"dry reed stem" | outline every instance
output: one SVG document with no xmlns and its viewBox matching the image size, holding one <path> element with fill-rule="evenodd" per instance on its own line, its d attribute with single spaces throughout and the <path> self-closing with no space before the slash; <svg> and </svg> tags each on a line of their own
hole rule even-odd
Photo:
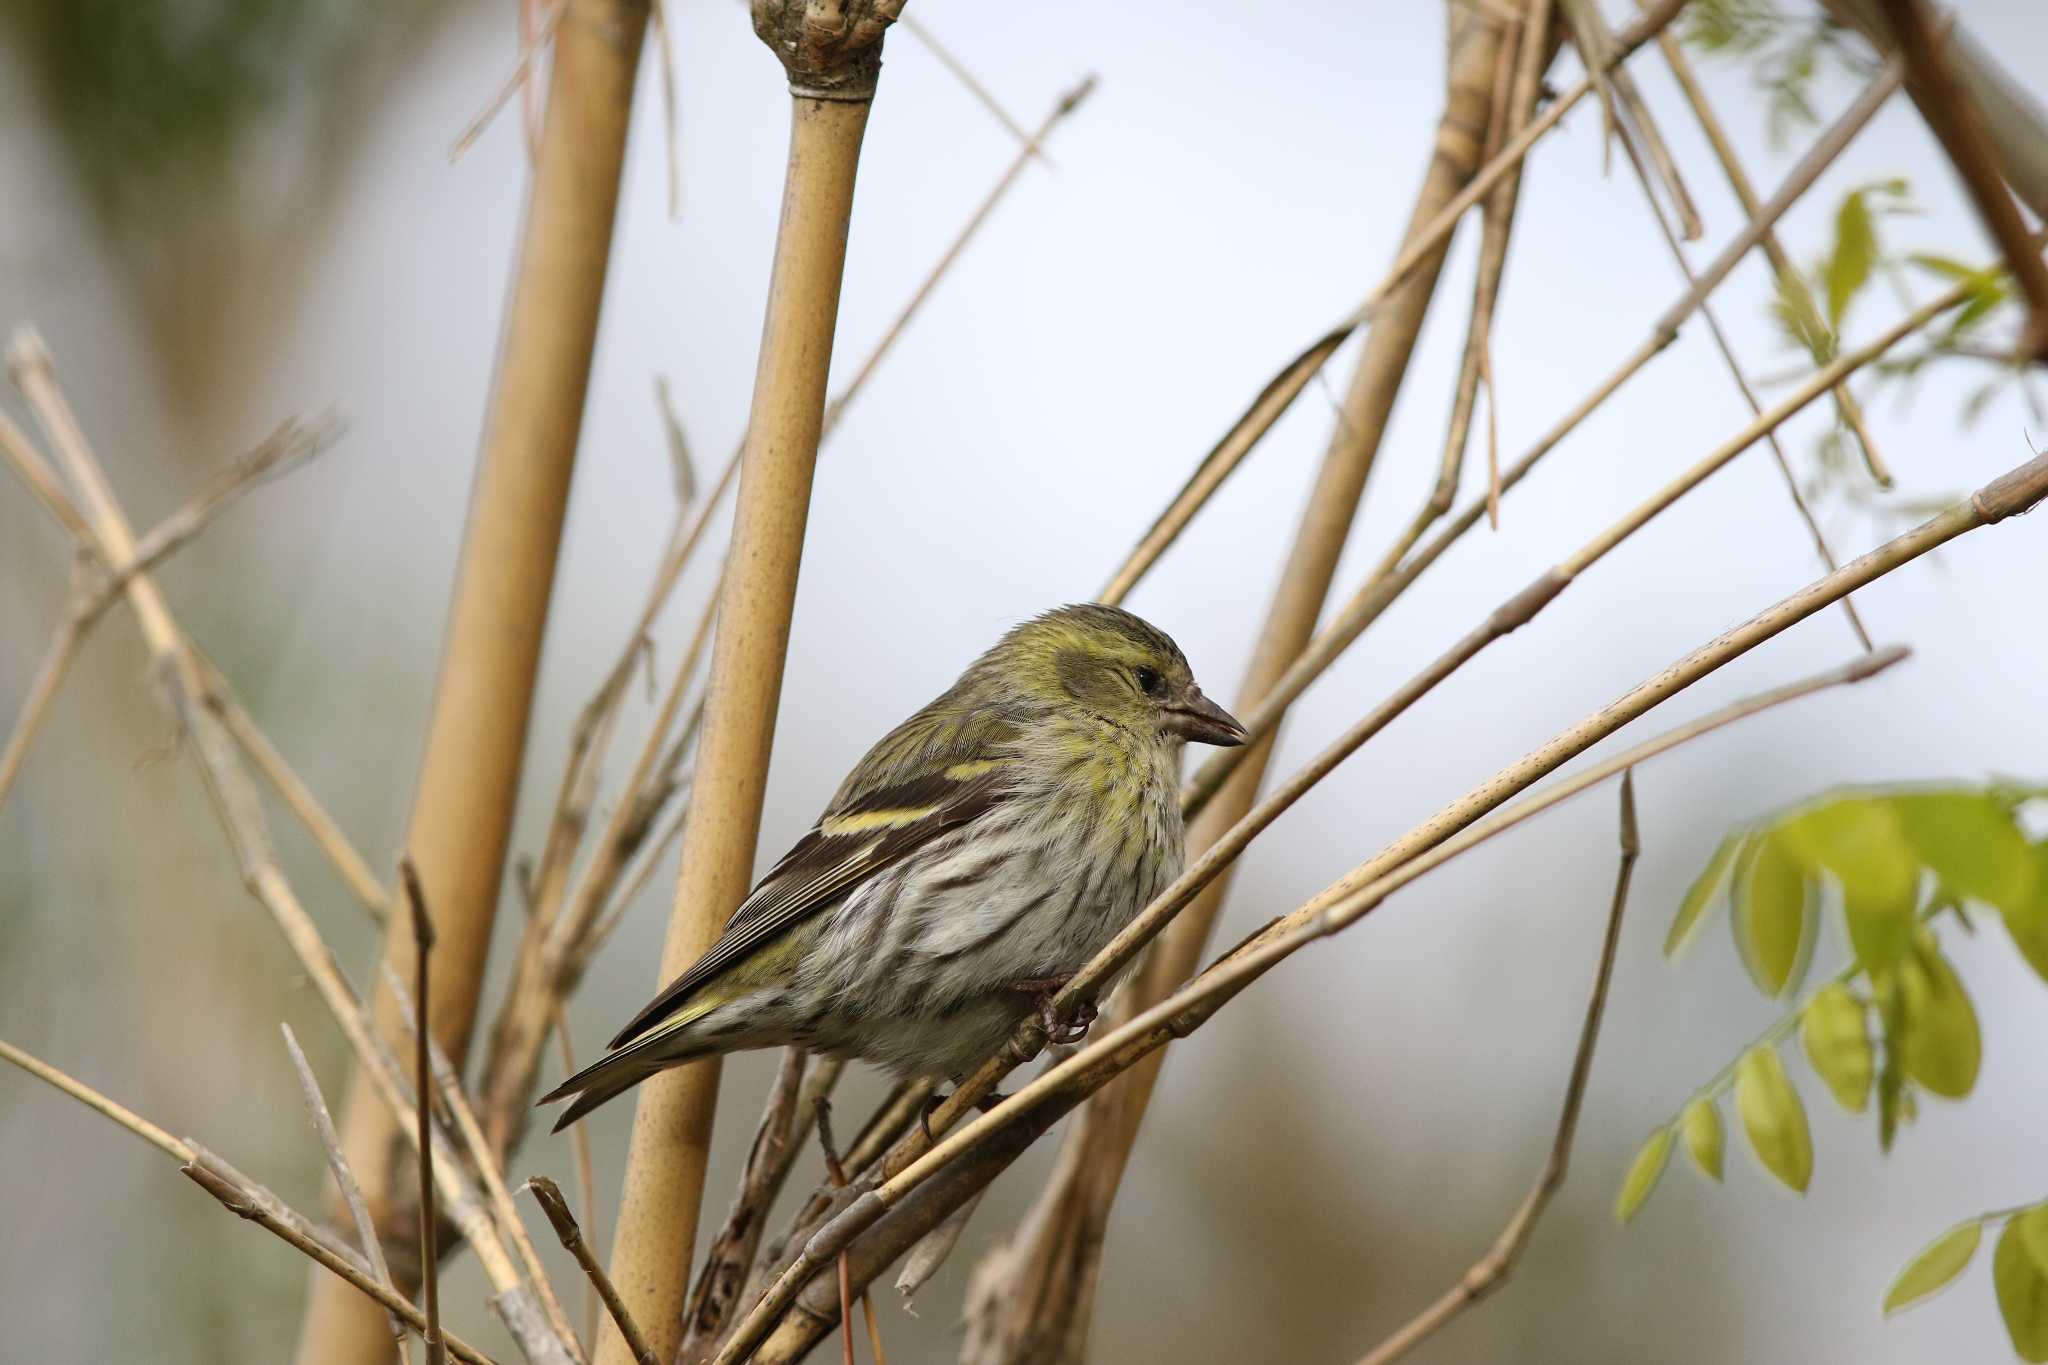
<svg viewBox="0 0 2048 1365">
<path fill-rule="evenodd" d="M 723 583 L 691 817 L 685 831 L 675 900 L 657 985 L 674 978 L 708 947 L 749 887 L 824 404 L 855 175 L 869 107 L 867 98 L 812 98 L 797 91 L 871 79 L 886 18 L 856 9 L 843 15 L 847 30 L 824 43 L 841 61 L 806 46 L 820 35 L 798 28 L 798 9 L 779 15 L 795 51 L 770 43 L 790 70 L 793 94 L 790 156 L 731 547 Z M 720 1068 L 715 1058 L 654 1076 L 639 1088 L 611 1262 L 613 1278 L 660 1358 L 672 1358 L 679 1343 Z M 616 1331 L 600 1335 L 599 1365 L 622 1365 L 631 1355 Z M 778 16 L 766 2 L 756 10 L 756 30 L 773 39 Z M 870 46 L 841 47 L 866 35 Z"/>
<path fill-rule="evenodd" d="M 1309 344 L 1278 371 L 1198 465 L 1185 484 L 1107 582 L 1096 599 L 1113 605 L 1121 602 L 1350 335 L 1370 319 L 1424 261 L 1439 253 L 1462 215 L 1516 167 L 1528 153 L 1592 88 L 1584 79 L 1555 100 L 1509 141 L 1418 231 L 1411 232 L 1392 267 L 1347 318 Z M 1659 0 L 1617 36 L 1610 64 L 1618 64 L 1667 25 L 1682 8 L 1685 0 Z"/>
<path fill-rule="evenodd" d="M 611 247 L 633 92 L 647 17 L 646 0 L 566 0 L 557 33 L 540 155 L 534 173 L 411 815 L 403 843 L 435 889 L 439 988 L 430 1004 L 432 1037 L 460 1064 L 467 1056 L 500 895 L 570 482 L 578 445 Z M 390 1120 L 358 1072 L 343 1109 L 344 1144 L 381 1219 L 410 1220 Z M 358 1365 L 369 1358 L 366 1316 L 358 1303 L 317 1285 L 304 1316 L 298 1365 Z M 402 978 L 409 974 L 414 946 L 404 917 L 391 916 L 383 953 Z M 405 1024 L 379 996 L 374 1007 L 379 1035 L 396 1046 Z"/>
<path fill-rule="evenodd" d="M 526 1188 L 530 1189 L 554 1228 L 563 1247 L 571 1253 L 625 1341 L 636 1365 L 658 1365 L 658 1359 L 590 1246 L 555 1182 L 544 1176 L 534 1176 L 527 1181 Z"/>
<path fill-rule="evenodd" d="M 137 574 L 123 586 L 150 655 L 159 698 L 184 731 L 249 893 L 266 909 L 363 1065 L 357 1074 L 367 1077 L 390 1115 L 408 1113 L 412 1102 L 398 1063 L 371 1026 L 368 1015 L 276 861 L 260 799 L 219 718 L 219 700 L 206 691 L 205 678 L 151 577 Z M 33 331 L 18 335 L 9 354 L 10 370 L 77 484 L 88 511 L 72 518 L 93 537 L 82 549 L 103 563 L 121 563 L 133 558 L 134 536 L 56 380 L 48 353 Z M 568 1361 L 568 1355 L 526 1311 L 531 1296 L 458 1170 L 444 1166 L 443 1200 L 476 1247 L 479 1262 L 497 1294 L 493 1302 L 531 1361 Z M 409 1142 L 417 1137 L 409 1123 L 394 1127 Z M 381 1357 L 380 1330 L 365 1339 Z M 368 1321 L 379 1326 L 378 1314 L 368 1312 Z"/>
<path fill-rule="evenodd" d="M 1576 47 L 1589 72 L 1606 69 L 1606 87 L 1602 92 L 1616 138 L 1624 147 L 1648 162 L 1678 217 L 1685 241 L 1697 240 L 1703 232 L 1697 209 L 1656 123 L 1625 66 L 1609 66 L 1605 59 L 1614 42 L 1614 35 L 1598 5 L 1591 0 L 1564 0 Z M 1611 141 L 1603 146 L 1603 157 L 1612 147 Z"/>
<path fill-rule="evenodd" d="M 1951 50 L 1949 25 L 1938 21 L 1927 0 L 1881 0 L 1883 11 L 1899 41 L 1899 55 L 1907 64 L 1909 93 L 1947 155 L 1993 241 L 1998 245 L 2022 296 L 2026 299 L 2030 316 L 2019 354 L 2022 359 L 2048 362 L 2048 270 L 2006 186 L 1998 154 L 1985 127 L 1983 116 L 1961 80 Z"/>
<path fill-rule="evenodd" d="M 178 1161 L 184 1173 L 232 1212 L 253 1222 L 340 1277 L 416 1331 L 423 1331 L 426 1321 L 417 1308 L 378 1279 L 368 1263 L 350 1249 L 332 1241 L 311 1222 L 290 1209 L 276 1195 L 188 1140 L 181 1140 L 79 1080 L 0 1039 L 0 1058 L 85 1105 Z M 452 1335 L 447 1339 L 452 1354 L 471 1365 L 495 1365 L 489 1357 Z"/>
<path fill-rule="evenodd" d="M 1667 30 L 1657 36 L 1660 53 L 1695 117 L 1744 213 L 1755 218 L 1762 208 L 1756 190 L 1678 39 Z M 1894 479 L 1869 430 L 1860 404 L 1846 384 L 1838 386 L 1833 395 L 1840 418 L 1856 437 L 1867 471 L 1880 488 L 1892 488 Z M 1805 307 L 1818 309 L 1803 273 L 1795 265 L 1775 231 L 1765 231 L 1758 240 L 1777 278 L 1787 281 Z"/>
<path fill-rule="evenodd" d="M 955 1192 L 982 1186 L 1085 1094 L 1129 1067 L 1137 1056 L 1198 1027 L 1249 981 L 1312 939 L 1348 924 L 1378 900 L 1349 905 L 1344 894 L 1359 885 L 1378 899 L 1469 848 L 1652 756 L 1772 705 L 1872 676 L 1905 656 L 1901 649 L 1862 656 L 1840 669 L 1740 702 L 1682 726 L 1482 820 L 1505 800 L 1669 696 L 1821 607 L 1846 579 L 1863 573 L 1872 579 L 1968 528 L 1952 521 L 1903 536 L 1700 649 L 1443 810 L 1289 916 L 1271 922 L 1169 999 L 1051 1068 L 998 1106 L 918 1156 L 919 1143 L 906 1143 L 891 1164 L 896 1173 L 880 1183 L 870 1181 L 788 1261 L 727 1344 L 715 1365 L 736 1365 L 752 1341 L 782 1315 L 807 1280 L 852 1239 L 857 1250 L 873 1239 L 860 1234 L 878 1221 L 931 1227 L 954 1205 L 931 1191 L 948 1182 Z M 2048 455 L 1995 482 L 1958 510 L 1964 520 L 1981 512 L 1984 525 L 2019 511 L 2048 492 Z M 1319 912 L 1333 905 L 1351 918 L 1325 926 Z M 974 1091 L 996 1066 L 985 1066 L 962 1088 Z M 960 1116 L 941 1108 L 933 1123 L 950 1124 Z M 923 1195 L 925 1219 L 912 1217 Z M 980 1153 L 956 1161 L 983 1141 Z M 918 1183 L 936 1172 L 932 1187 Z"/>
<path fill-rule="evenodd" d="M 1089 1302 L 1117 1183 L 1135 1140 L 1159 1070 L 1156 1059 L 1088 1108 L 1062 1141 L 1086 1154 L 1056 1169 L 1073 1180 L 1045 1186 L 1037 1203 L 1075 1205 L 1072 1216 L 1029 1215 L 1026 1227 L 1059 1236 L 1059 1241 L 1009 1248 L 1002 1260 L 1020 1280 L 1006 1292 L 987 1291 L 976 1303 L 1000 1316 L 974 1322 L 966 1360 L 992 1363 L 1038 1352 L 1078 1359 L 1084 1349 L 1089 1321 L 1077 1311 Z M 1240 690 L 1240 709 L 1259 700 L 1311 639 L 1432 297 L 1445 250 L 1441 244 L 1380 313 L 1367 339 Z M 1435 149 L 1409 218 L 1409 241 L 1458 193 L 1480 163 L 1492 112 L 1494 72 L 1510 33 L 1496 22 L 1452 7 L 1445 109 L 1436 131 Z M 1170 992 L 1197 965 L 1228 884 L 1222 877 L 1192 901 L 1111 1006 L 1111 1014 L 1137 1010 Z M 1188 829 L 1187 847 L 1198 860 L 1252 806 L 1271 751 L 1270 739 L 1252 754 L 1214 809 Z M 1055 1304 L 1023 1281 L 1058 1274 L 1075 1285 L 1076 1293 Z"/>
<path fill-rule="evenodd" d="M 379 1284 L 396 1296 L 383 1248 L 365 1199 L 341 1149 L 339 1136 L 312 1069 L 288 1022 L 279 1026 L 300 1084 L 308 1120 L 322 1146 L 337 1189 L 353 1221 L 370 1270 Z M 401 1365 L 406 1365 L 404 1322 L 395 1315 L 389 1315 Z"/>
<path fill-rule="evenodd" d="M 1042 149 L 1043 129 L 1036 133 L 1027 132 L 962 61 L 937 39 L 933 33 L 907 12 L 898 18 L 897 23 L 919 41 L 986 111 L 1016 139 L 1025 154 L 1051 166 Z"/>
<path fill-rule="evenodd" d="M 1788 210 L 1841 153 L 1896 88 L 1902 72 L 1895 62 L 1873 80 L 1845 113 L 1814 144 L 1759 213 L 1707 267 L 1696 273 L 1694 285 L 1656 320 L 1647 339 L 1501 476 L 1501 491 L 1512 489 L 1549 453 L 1641 369 L 1677 339 L 1678 330 L 1756 241 Z M 1336 613 L 1257 705 L 1238 714 L 1253 740 L 1269 733 L 1285 710 L 1411 583 L 1485 513 L 1481 503 L 1456 518 L 1426 547 L 1404 560 L 1387 554 L 1352 597 Z M 1190 817 L 1202 810 L 1252 749 L 1250 744 L 1208 757 L 1183 790 L 1183 809 Z M 1843 379 L 1858 366 L 1839 371 Z"/>
<path fill-rule="evenodd" d="M 1603 1018 L 1633 871 L 1641 851 L 1633 788 L 1633 769 L 1626 769 L 1620 787 L 1619 864 L 1614 891 L 1597 960 L 1596 975 L 1579 1038 L 1551 1148 L 1537 1180 L 1492 1246 L 1442 1297 L 1362 1357 L 1359 1365 L 1392 1365 L 1455 1316 L 1493 1292 L 1513 1269 L 1549 1202 L 1565 1180 L 1578 1119 Z"/>
<path fill-rule="evenodd" d="M 438 1230 L 439 1216 L 435 1198 L 432 1096 L 430 1084 L 430 962 L 436 936 L 415 865 L 409 854 L 400 857 L 400 871 L 415 947 L 414 962 L 416 987 L 414 1024 L 415 1126 L 419 1173 L 418 1224 L 425 1318 L 424 1344 L 428 1365 L 443 1365 L 447 1354 L 440 1323 Z"/>
<path fill-rule="evenodd" d="M 532 78 L 537 59 L 547 48 L 568 8 L 568 0 L 558 0 L 549 7 L 545 16 L 529 27 L 525 22 L 529 5 L 538 0 L 521 0 L 522 24 L 520 54 L 512 70 L 483 107 L 452 143 L 448 155 L 451 164 L 460 159 L 476 142 L 515 92 L 532 92 L 535 88 Z M 528 159 L 537 160 L 539 153 L 538 141 L 528 135 Z M 523 118 L 531 117 L 531 105 L 525 105 L 522 110 Z"/>
<path fill-rule="evenodd" d="M 1840 565 L 1802 491 L 1777 430 L 1773 429 L 1764 438 L 1792 505 L 1802 521 L 1823 567 L 1832 572 Z M 1656 225 L 1682 275 L 1696 289 L 1698 282 L 1682 245 L 1654 193 L 1647 170 L 1632 146 L 1624 149 Z M 1762 417 L 1763 408 L 1711 306 L 1703 298 L 1698 309 L 1713 342 L 1752 417 Z M 1839 604 L 1857 640 L 1866 651 L 1875 647 L 1851 595 L 1845 595 Z M 1839 383 L 1833 390 L 1838 405 L 1848 386 Z"/>
</svg>

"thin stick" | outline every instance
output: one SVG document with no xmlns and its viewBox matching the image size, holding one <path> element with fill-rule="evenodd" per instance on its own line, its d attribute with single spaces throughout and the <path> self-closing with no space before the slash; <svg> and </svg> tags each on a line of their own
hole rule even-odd
<svg viewBox="0 0 2048 1365">
<path fill-rule="evenodd" d="M 440 1324 L 438 1273 L 438 1214 L 434 1176 L 431 1067 L 429 1052 L 429 962 L 435 934 L 418 873 L 408 853 L 400 858 L 400 872 L 412 925 L 416 968 L 414 1005 L 416 1125 L 419 1157 L 419 1235 L 426 1323 L 425 1338 L 428 1365 L 439 1365 L 447 1357 Z"/>
<path fill-rule="evenodd" d="M 1041 148 L 1042 130 L 1036 134 L 1027 132 L 960 60 L 912 15 L 906 12 L 897 17 L 896 23 L 916 38 L 1019 143 L 1024 153 L 1050 165 Z"/>
<path fill-rule="evenodd" d="M 597 1259 L 555 1182 L 544 1175 L 528 1178 L 525 1187 L 531 1191 L 552 1225 L 562 1245 L 574 1258 L 616 1325 L 638 1365 L 658 1365 L 658 1359 L 603 1266 Z"/>
<path fill-rule="evenodd" d="M 1777 431 L 1773 428 L 1764 438 L 1793 506 L 1801 518 L 1823 566 L 1831 572 L 1840 565 L 1803 494 Z M 1653 190 L 1648 171 L 1633 147 L 1625 147 L 1628 160 L 1661 235 L 1682 275 L 1696 288 L 1698 282 L 1682 245 Z M 1763 409 L 1713 309 L 1703 298 L 1699 310 L 1722 360 L 1753 417 L 1761 417 Z M 1858 641 L 1867 651 L 1875 647 L 1851 595 L 1842 598 L 1840 605 Z M 1837 384 L 1832 392 L 1838 397 L 1847 392 L 1846 384 Z"/>
<path fill-rule="evenodd" d="M 72 613 L 55 631 L 8 738 L 4 752 L 0 752 L 0 809 L 4 809 L 6 801 L 68 672 L 69 666 L 76 656 L 81 634 L 76 615 Z"/>
<path fill-rule="evenodd" d="M 814 1105 L 816 1130 L 829 1184 L 833 1189 L 844 1189 L 848 1183 L 846 1171 L 839 1157 L 830 1122 L 830 1102 L 820 1096 Z M 855 1365 L 855 1356 L 851 1307 L 850 1266 L 846 1251 L 842 1249 L 837 1259 L 837 1269 L 842 1350 L 842 1365 Z"/>
<path fill-rule="evenodd" d="M 1910 73 L 1909 92 L 1963 182 L 1990 236 L 1998 245 L 2031 313 L 2020 355 L 2022 359 L 2048 361 L 2048 270 L 2009 192 L 1980 110 L 1959 78 L 1951 47 L 1952 23 L 1939 22 L 1926 0 L 1882 0 L 1882 8 L 1898 39 L 1898 50 Z"/>
<path fill-rule="evenodd" d="M 0 1039 L 0 1057 L 88 1107 L 177 1160 L 185 1173 L 231 1210 L 257 1224 L 346 1281 L 419 1331 L 426 1322 L 416 1307 L 372 1277 L 367 1262 L 358 1265 L 346 1249 L 329 1245 L 303 1216 L 292 1212 L 270 1191 L 251 1182 L 190 1142 L 181 1140 L 79 1080 Z M 450 1351 L 470 1365 L 494 1365 L 488 1356 L 451 1336 Z"/>
<path fill-rule="evenodd" d="M 93 537 L 60 480 L 26 434 L 22 432 L 4 412 L 0 412 L 0 456 L 37 501 L 78 545 L 91 545 Z"/>
<path fill-rule="evenodd" d="M 1753 184 L 1678 39 L 1668 30 L 1657 35 L 1659 50 L 1708 141 L 1743 212 L 1755 218 L 1762 206 Z M 1880 488 L 1891 488 L 1895 481 L 1867 426 L 1862 408 L 1846 383 L 1836 386 L 1833 394 L 1839 415 L 1856 437 L 1867 471 Z M 1815 306 L 1810 288 L 1774 231 L 1766 231 L 1758 241 L 1778 278 L 1785 279 L 1810 308 Z"/>
<path fill-rule="evenodd" d="M 360 1188 L 341 1148 L 340 1139 L 314 1074 L 288 1022 L 279 1026 L 298 1077 L 308 1118 L 322 1146 L 337 1187 L 355 1225 L 366 1258 L 377 1283 L 397 1294 L 374 1222 Z M 394 1315 L 391 1319 L 402 1362 L 405 1352 L 405 1331 L 401 1320 Z"/>
<path fill-rule="evenodd" d="M 451 145 L 448 156 L 451 163 L 460 159 L 474 144 L 512 96 L 528 83 L 535 60 L 548 45 L 568 6 L 568 0 L 556 0 L 532 32 L 522 32 L 520 55 L 512 70 L 501 85 Z M 529 156 L 538 156 L 538 146 L 529 140 Z"/>
<path fill-rule="evenodd" d="M 1379 1344 L 1361 1360 L 1360 1365 L 1392 1365 L 1455 1316 L 1488 1295 L 1506 1278 L 1523 1252 L 1537 1222 L 1566 1177 L 1573 1140 L 1607 1000 L 1632 874 L 1641 851 L 1631 769 L 1624 771 L 1620 797 L 1620 859 L 1614 892 L 1599 955 L 1595 980 L 1577 1046 L 1554 1139 L 1545 1166 L 1527 1196 L 1489 1250 L 1439 1300 Z"/>
<path fill-rule="evenodd" d="M 572 1130 L 571 1141 L 579 1198 L 592 1222 L 591 1236 L 600 1236 L 597 1218 L 593 1154 L 588 1125 L 578 1124 Z M 574 1075 L 578 1069 L 566 1009 L 558 1005 L 555 1020 L 555 1034 L 562 1060 L 564 1075 Z M 584 1341 L 593 1348 L 597 1337 L 600 1297 L 594 1282 L 586 1279 Z"/>
</svg>

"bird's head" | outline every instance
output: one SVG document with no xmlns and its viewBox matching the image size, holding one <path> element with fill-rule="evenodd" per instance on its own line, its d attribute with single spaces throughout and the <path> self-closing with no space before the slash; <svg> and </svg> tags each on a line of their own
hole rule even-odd
<svg viewBox="0 0 2048 1365">
<path fill-rule="evenodd" d="M 1031 702 L 1054 714 L 1083 714 L 1143 737 L 1231 746 L 1243 743 L 1247 732 L 1232 716 L 1202 693 L 1182 652 L 1169 636 L 1128 611 L 1098 604 L 1079 604 L 1052 610 L 1015 628 L 982 662 L 1024 691 Z"/>
</svg>

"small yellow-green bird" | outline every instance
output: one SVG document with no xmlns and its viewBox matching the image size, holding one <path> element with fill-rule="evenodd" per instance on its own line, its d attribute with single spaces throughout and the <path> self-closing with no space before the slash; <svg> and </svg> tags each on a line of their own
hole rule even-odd
<svg viewBox="0 0 2048 1365">
<path fill-rule="evenodd" d="M 1185 657 L 1170 637 L 1128 611 L 1087 603 L 1059 608 L 1015 627 L 941 695 L 881 739 L 847 777 L 814 827 L 763 877 L 710 948 L 611 1039 L 611 1052 L 543 1098 L 544 1103 L 573 1098 L 556 1131 L 661 1070 L 708 1055 L 787 1044 L 869 1061 L 907 1076 L 958 1077 L 991 1054 L 1182 870 L 1185 834 L 1176 793 L 1183 743 L 1239 745 L 1247 732 L 1198 688 Z"/>
</svg>

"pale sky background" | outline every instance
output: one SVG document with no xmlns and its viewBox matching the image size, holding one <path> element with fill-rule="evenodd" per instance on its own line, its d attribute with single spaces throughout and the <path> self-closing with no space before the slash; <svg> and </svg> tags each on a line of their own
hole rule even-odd
<svg viewBox="0 0 2048 1365">
<path fill-rule="evenodd" d="M 1086 72 L 1103 83 L 1004 204 L 850 413 L 819 467 L 761 847 L 763 865 L 800 834 L 859 752 L 1020 617 L 1094 592 L 1202 453 L 1281 363 L 1359 300 L 1394 256 L 1441 104 L 1442 11 L 1436 6 L 965 6 L 915 7 L 1027 126 Z M 1803 1201 L 1764 1176 L 1734 1132 L 1722 1188 L 1677 1167 L 1635 1225 L 1612 1225 L 1612 1192 L 1637 1142 L 1772 1020 L 1719 926 L 1677 967 L 1658 955 L 1676 901 L 1728 826 L 1835 783 L 2048 773 L 2039 585 L 2048 579 L 2048 520 L 1979 532 L 1858 596 L 1875 637 L 1916 651 L 1884 679 L 1770 713 L 1638 773 L 1645 851 L 1570 1178 L 1510 1284 L 1418 1353 L 1421 1362 L 2008 1359 L 1987 1256 L 1942 1301 L 1885 1324 L 1877 1299 L 1910 1253 L 1960 1216 L 2048 1195 L 2039 1059 L 2048 995 L 1995 927 L 1949 944 L 1986 1025 L 1983 1076 L 1964 1104 L 1929 1101 L 1890 1155 L 1788 1054 L 1813 1120 L 1817 1171 Z M 216 449 L 168 417 L 159 368 L 8 56 L 0 52 L 0 322 L 36 321 L 140 521 L 169 510 L 201 470 L 293 413 L 337 404 L 352 423 L 342 447 L 253 499 L 165 574 L 174 602 L 380 866 L 401 834 L 525 189 L 524 152 L 510 114 L 452 167 L 447 150 L 514 61 L 509 4 L 468 9 L 394 74 L 279 321 L 205 418 Z M 1368 921 L 1279 969 L 1173 1055 L 1113 1222 L 1092 1354 L 1102 1361 L 1349 1361 L 1446 1287 L 1496 1234 L 1547 1151 L 1614 870 L 1613 790 L 1604 789 L 1402 893 Z M 330 1025 L 235 882 L 187 761 L 166 762 L 132 630 L 105 624 L 0 822 L 0 1031 L 315 1208 L 322 1175 L 274 1029 L 290 1017 L 338 1100 L 344 1057 Z M 667 374 L 707 475 L 743 427 L 782 170 L 787 95 L 736 5 L 677 6 L 683 217 L 667 221 L 658 79 L 645 72 L 517 839 L 536 844 L 573 720 L 635 611 L 672 507 L 650 376 Z M 1291 906 L 1526 749 L 1818 572 L 1761 446 L 1593 570 L 1530 628 L 1491 648 L 1323 784 L 1242 860 L 1219 942 Z M 111 1127 L 12 1073 L 0 1078 L 0 1302 L 22 1359 L 277 1360 L 292 1347 L 301 1268 Z M 1401 602 L 1295 709 L 1275 769 L 1289 771 L 1497 604 L 1747 418 L 1698 322 Z M 1636 345 L 1683 286 L 1620 158 L 1606 176 L 1590 102 L 1532 158 L 1494 336 L 1502 457 L 1512 459 Z M 892 36 L 861 173 L 838 339 L 843 379 L 1002 169 L 1014 145 L 916 41 Z M 1213 696 L 1232 698 L 1357 347 L 1347 347 L 1129 603 L 1177 637 Z M 1334 590 L 1348 595 L 1433 479 L 1470 297 L 1475 228 L 1460 233 Z M 1823 249 L 1840 195 L 1868 179 L 1910 175 L 1923 215 L 1885 223 L 1888 242 L 1985 260 L 1989 250 L 1910 104 L 1895 100 L 1783 227 L 1801 260 Z M 1974 376 L 1952 371 L 1869 415 L 1908 497 L 1969 491 L 2048 437 L 2011 398 L 1959 431 L 1955 413 Z M 13 714 L 61 604 L 62 545 L 12 488 L 0 496 L 0 711 Z M 880 1304 L 893 1360 L 947 1360 L 965 1272 L 1030 1200 L 1052 1141 L 1001 1181 L 913 1318 Z M 1850 657 L 1855 641 L 1833 612 L 1807 622 L 1677 700 L 1620 742 Z M 662 875 L 593 970 L 573 1012 L 586 1051 L 653 992 L 667 899 Z M 1742 220 L 1654 52 L 1633 65 L 1703 209 L 1702 265 Z M 1774 149 L 1744 70 L 1700 62 L 1758 183 L 1773 186 L 1811 134 Z M 1749 261 L 1716 298 L 1753 377 L 1799 368 L 1765 320 L 1766 270 Z M 1978 0 L 1962 21 L 2026 81 L 2048 67 L 2048 21 L 2020 0 Z M 706 1221 L 719 1217 L 773 1059 L 729 1064 Z M 366 980 L 373 938 L 294 833 L 280 839 L 351 973 Z M 606 1238 L 630 1109 L 621 1103 L 594 1120 Z M 452 1322 L 504 1350 L 466 1258 L 448 1281 Z M 1827 523 L 1845 557 L 1889 533 L 1834 504 Z M 702 559 L 664 628 L 669 662 L 709 580 Z M 535 1137 L 516 1168 L 568 1177 L 567 1141 Z M 1788 449 L 1810 470 L 1820 408 L 1788 428 Z M 1881 289 L 1850 320 L 1867 338 L 1895 306 Z"/>
</svg>

